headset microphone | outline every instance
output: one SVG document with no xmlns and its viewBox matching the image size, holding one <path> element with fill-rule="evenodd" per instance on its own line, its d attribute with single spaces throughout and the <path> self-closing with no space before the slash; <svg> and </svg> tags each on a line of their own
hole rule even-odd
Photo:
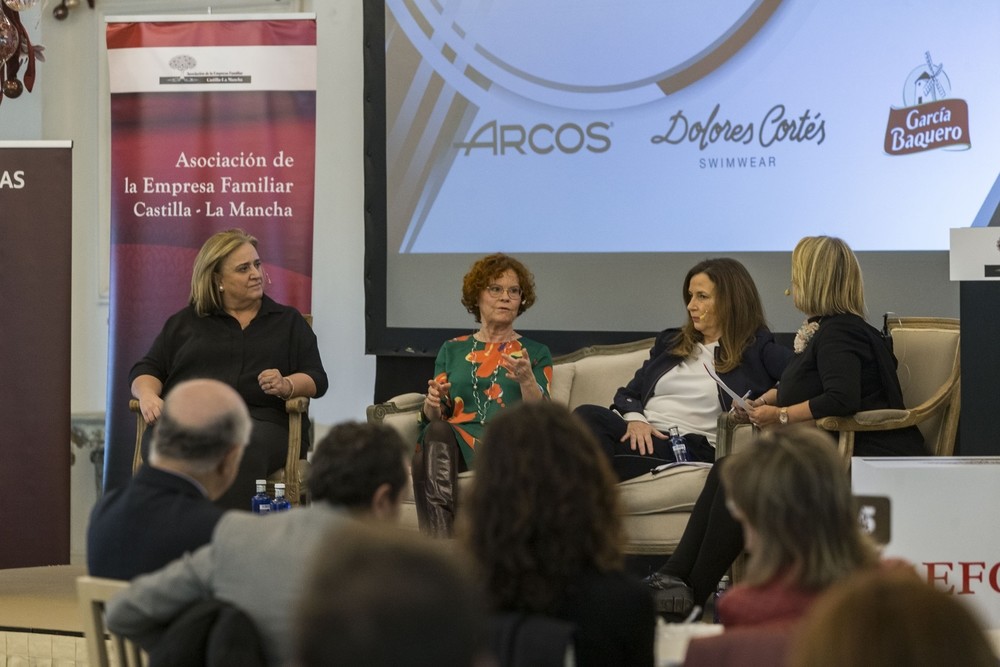
<svg viewBox="0 0 1000 667">
<path fill-rule="evenodd" d="M 787 296 L 791 295 L 791 293 L 790 289 L 786 288 L 784 291 L 784 295 Z"/>
</svg>

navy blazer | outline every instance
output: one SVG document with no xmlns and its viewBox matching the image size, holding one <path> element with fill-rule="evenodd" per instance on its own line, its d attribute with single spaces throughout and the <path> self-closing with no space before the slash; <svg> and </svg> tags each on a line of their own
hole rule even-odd
<svg viewBox="0 0 1000 667">
<path fill-rule="evenodd" d="M 130 580 L 138 575 L 157 570 L 173 560 L 209 542 L 217 522 L 225 510 L 212 503 L 195 484 L 181 476 L 145 464 L 127 486 L 108 492 L 98 501 L 91 514 L 87 540 L 88 572 L 93 576 Z"/>
<path fill-rule="evenodd" d="M 756 332 L 754 341 L 743 354 L 741 364 L 733 370 L 718 375 L 732 390 L 742 396 L 749 390 L 751 398 L 755 398 L 774 387 L 793 355 L 792 350 L 777 343 L 769 329 L 762 327 Z M 611 408 L 623 415 L 628 412 L 643 412 L 646 403 L 652 395 L 656 384 L 662 376 L 679 364 L 684 359 L 671 352 L 680 334 L 680 328 L 665 329 L 657 336 L 647 361 L 638 369 L 630 382 L 617 391 Z M 731 398 L 719 388 L 718 393 L 721 410 L 728 411 L 731 406 Z M 716 348 L 716 360 L 722 349 Z"/>
</svg>

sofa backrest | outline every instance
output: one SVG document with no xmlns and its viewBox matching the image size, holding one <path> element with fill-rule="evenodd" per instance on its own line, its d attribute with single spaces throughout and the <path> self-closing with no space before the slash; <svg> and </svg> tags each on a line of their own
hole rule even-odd
<svg viewBox="0 0 1000 667">
<path fill-rule="evenodd" d="M 590 346 L 553 359 L 553 378 L 551 386 L 551 398 L 573 409 L 582 404 L 610 405 L 617 389 L 627 383 L 646 359 L 655 339 L 650 338 L 622 344 Z M 417 416 L 422 407 L 424 394 L 414 392 L 397 396 L 386 402 L 367 407 L 367 416 L 369 423 L 383 423 L 396 429 L 404 438 L 405 442 L 416 443 L 419 432 Z"/>
<path fill-rule="evenodd" d="M 637 370 L 648 358 L 654 339 L 648 339 L 613 345 L 598 345 L 586 347 L 569 354 L 554 358 L 551 391 L 552 399 L 565 404 L 572 410 L 583 404 L 610 405 L 617 389 L 631 380 Z"/>
</svg>

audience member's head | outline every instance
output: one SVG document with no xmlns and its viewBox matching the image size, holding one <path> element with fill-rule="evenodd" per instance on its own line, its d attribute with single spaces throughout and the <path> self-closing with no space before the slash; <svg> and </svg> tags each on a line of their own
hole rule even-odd
<svg viewBox="0 0 1000 667">
<path fill-rule="evenodd" d="M 332 664 L 377 667 L 401 667 L 425 665 L 440 667 L 470 667 L 485 655 L 485 609 L 466 562 L 442 544 L 385 524 L 357 523 L 333 531 L 319 548 L 308 590 L 299 608 L 297 652 L 297 667 L 324 667 Z"/>
<path fill-rule="evenodd" d="M 743 525 L 746 548 L 750 552 L 746 583 L 752 585 L 764 584 L 778 577 L 788 577 L 802 588 L 820 590 L 863 567 L 875 564 L 878 557 L 873 547 L 860 532 L 852 507 L 849 481 L 830 436 L 814 428 L 799 426 L 765 432 L 749 449 L 732 455 L 720 472 L 730 512 Z"/>
<path fill-rule="evenodd" d="M 492 603 L 501 609 L 545 612 L 563 593 L 566 582 L 586 571 L 608 571 L 622 566 L 622 536 L 616 481 L 606 458 L 588 429 L 563 406 L 547 401 L 520 404 L 503 411 L 489 424 L 477 454 L 476 479 L 460 518 L 472 553 L 483 572 Z"/>
<path fill-rule="evenodd" d="M 910 573 L 873 571 L 858 574 L 833 587 L 819 599 L 806 618 L 793 643 L 790 664 L 794 667 L 839 667 L 859 665 L 904 665 L 908 667 L 937 667 L 941 665 L 961 665 L 965 667 L 994 667 L 998 664 L 980 624 L 962 601 L 924 582 L 911 569 Z"/>
<path fill-rule="evenodd" d="M 407 465 L 404 459 L 409 452 L 400 435 L 391 427 L 373 424 L 348 422 L 334 426 L 318 444 L 312 457 L 308 485 L 312 502 L 325 502 L 360 512 L 370 512 L 379 518 L 395 518 L 399 508 L 400 494 L 407 482 Z"/>
<path fill-rule="evenodd" d="M 252 424 L 246 405 L 237 392 L 227 384 L 212 379 L 196 379 L 182 382 L 176 385 L 165 398 L 161 415 L 153 431 L 151 442 L 150 463 L 155 467 L 181 472 L 197 479 L 205 488 L 211 500 L 218 498 L 234 481 L 245 446 L 249 441 Z"/>
</svg>

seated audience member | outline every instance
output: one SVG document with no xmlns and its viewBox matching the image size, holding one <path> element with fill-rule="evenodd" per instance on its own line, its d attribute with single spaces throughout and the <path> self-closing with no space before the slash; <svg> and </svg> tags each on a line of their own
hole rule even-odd
<svg viewBox="0 0 1000 667">
<path fill-rule="evenodd" d="M 562 406 L 547 401 L 513 406 L 496 416 L 487 429 L 477 456 L 476 480 L 463 511 L 465 540 L 480 570 L 493 612 L 547 615 L 577 624 L 575 652 L 577 665 L 653 665 L 655 615 L 649 590 L 622 570 L 622 531 L 616 479 L 605 456 L 583 423 Z"/>
<path fill-rule="evenodd" d="M 438 542 L 397 528 L 361 522 L 327 534 L 320 545 L 309 578 L 310 585 L 300 605 L 295 626 L 297 630 L 296 667 L 321 667 L 334 664 L 374 667 L 401 667 L 431 665 L 438 667 L 467 667 L 490 664 L 485 659 L 485 606 L 465 560 Z"/>
<path fill-rule="evenodd" d="M 406 482 L 405 456 L 408 450 L 397 433 L 389 427 L 352 423 L 335 426 L 316 447 L 308 482 L 313 504 L 278 514 L 264 516 L 232 511 L 221 518 L 209 544 L 156 572 L 136 578 L 130 587 L 108 604 L 108 627 L 114 632 L 129 637 L 151 652 L 170 623 L 193 604 L 212 596 L 245 612 L 256 625 L 271 665 L 283 665 L 291 657 L 294 606 L 311 583 L 306 577 L 306 566 L 327 534 L 361 516 L 395 520 L 398 514 L 400 493 Z"/>
<path fill-rule="evenodd" d="M 979 622 L 961 600 L 928 584 L 915 575 L 905 576 L 898 572 L 886 573 L 875 572 L 858 575 L 833 588 L 819 600 L 804 622 L 793 642 L 789 664 L 793 667 L 840 667 L 860 665 L 878 665 L 916 667 L 937 667 L 943 665 L 961 665 L 965 667 L 996 667 L 998 661 Z"/>
<path fill-rule="evenodd" d="M 688 316 L 683 327 L 663 330 L 657 337 L 648 357 L 629 383 L 616 392 L 612 406 L 580 405 L 575 412 L 585 420 L 608 456 L 620 480 L 646 474 L 652 467 L 675 461 L 668 430 L 675 426 L 686 441 L 690 460 L 714 461 L 718 416 L 732 407 L 732 398 L 721 389 L 705 369 L 711 366 L 733 391 L 755 399 L 774 387 L 792 356 L 792 350 L 777 344 L 766 324 L 761 298 L 750 274 L 740 262 L 729 258 L 706 259 L 689 269 L 681 289 Z"/>
<path fill-rule="evenodd" d="M 861 533 L 853 511 L 849 481 L 838 456 L 827 435 L 809 427 L 802 426 L 765 433 L 748 449 L 732 455 L 720 472 L 728 509 L 741 525 L 749 557 L 745 579 L 719 598 L 717 613 L 726 630 L 721 636 L 694 640 L 688 649 L 688 665 L 749 664 L 748 647 L 769 652 L 766 660 L 758 660 L 755 664 L 781 664 L 794 623 L 800 620 L 819 595 L 831 585 L 863 569 L 876 567 L 878 560 L 876 549 Z M 749 628 L 750 632 L 729 632 L 733 629 Z"/>
<path fill-rule="evenodd" d="M 736 412 L 761 427 L 780 428 L 788 424 L 807 423 L 824 416 L 848 416 L 860 410 L 900 409 L 904 406 L 892 350 L 876 329 L 864 321 L 865 305 L 862 273 L 857 257 L 846 243 L 836 237 L 803 237 L 792 253 L 790 290 L 797 308 L 808 317 L 795 337 L 795 355 L 781 375 L 780 385 L 749 402 L 748 412 Z M 702 605 L 743 547 L 739 526 L 727 513 L 718 477 L 727 460 L 721 459 L 709 474 L 678 547 L 661 569 L 646 580 L 656 591 L 657 608 L 661 611 L 682 612 L 691 599 Z M 910 456 L 926 454 L 921 433 L 914 425 L 903 429 L 858 432 L 855 437 L 855 456 Z"/>
<path fill-rule="evenodd" d="M 171 561 L 208 543 L 224 510 L 212 502 L 223 494 L 235 478 L 244 449 L 250 438 L 251 422 L 247 408 L 238 393 L 229 386 L 216 380 L 200 379 L 178 383 L 167 396 L 160 419 L 154 429 L 149 460 L 126 486 L 109 492 L 98 501 L 90 516 L 87 550 L 89 574 L 95 576 L 126 580 L 159 569 Z"/>
</svg>

